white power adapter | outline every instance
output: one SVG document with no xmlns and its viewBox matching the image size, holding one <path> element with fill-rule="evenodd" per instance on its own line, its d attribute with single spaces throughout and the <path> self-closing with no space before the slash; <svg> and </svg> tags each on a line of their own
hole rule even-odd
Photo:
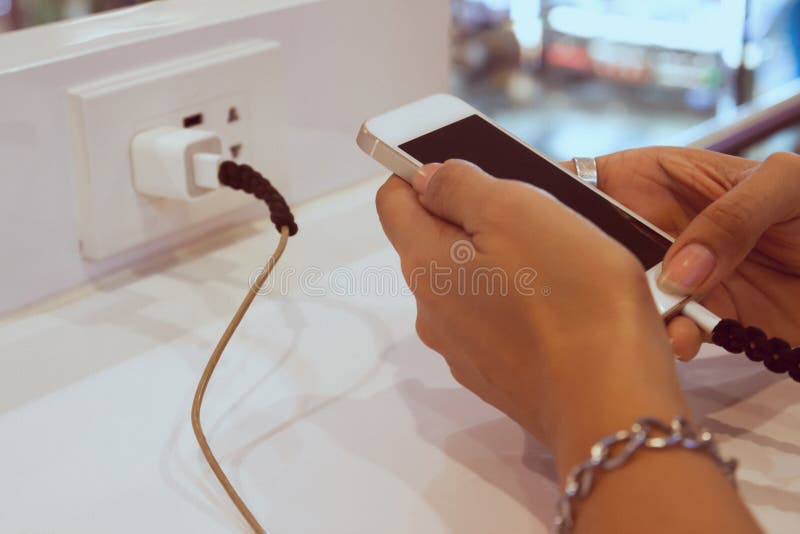
<svg viewBox="0 0 800 534">
<path fill-rule="evenodd" d="M 142 132 L 134 137 L 131 147 L 134 186 L 138 192 L 148 196 L 188 201 L 200 197 L 220 187 L 216 172 L 223 160 L 221 139 L 216 133 L 201 130 L 166 126 Z"/>
</svg>

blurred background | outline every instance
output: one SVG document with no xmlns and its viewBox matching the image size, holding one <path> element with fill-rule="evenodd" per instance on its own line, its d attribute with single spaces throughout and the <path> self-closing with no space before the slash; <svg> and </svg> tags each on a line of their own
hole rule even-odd
<svg viewBox="0 0 800 534">
<path fill-rule="evenodd" d="M 23 28 L 83 16 L 94 13 L 121 8 L 143 3 L 150 0 L 0 0 L 0 32 Z"/>
<path fill-rule="evenodd" d="M 452 0 L 452 91 L 495 119 L 518 136 L 556 158 L 566 159 L 578 154 L 594 155 L 631 147 L 653 144 L 675 144 L 688 129 L 712 118 L 731 114 L 735 109 L 796 79 L 800 70 L 800 0 Z M 0 32 L 132 5 L 148 0 L 0 0 Z M 742 152 L 756 158 L 776 150 L 796 151 L 800 143 L 800 129 L 791 125 Z"/>
<path fill-rule="evenodd" d="M 715 116 L 728 115 L 738 107 L 797 78 L 800 55 L 800 3 L 796 0 L 666 0 L 650 2 L 633 0 L 453 0 L 453 90 L 529 142 L 561 160 L 582 154 L 594 155 L 630 147 L 654 144 L 670 144 L 688 129 Z M 796 150 L 798 138 L 796 128 L 788 128 L 746 151 L 756 157 L 773 150 Z"/>
</svg>

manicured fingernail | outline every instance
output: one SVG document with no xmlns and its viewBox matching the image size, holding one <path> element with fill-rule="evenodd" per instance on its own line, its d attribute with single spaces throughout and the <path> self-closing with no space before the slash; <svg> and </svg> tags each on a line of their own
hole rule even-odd
<svg viewBox="0 0 800 534">
<path fill-rule="evenodd" d="M 423 194 L 427 188 L 429 182 L 431 178 L 442 165 L 439 163 L 430 163 L 419 168 L 413 179 L 412 185 L 419 194 Z"/>
<path fill-rule="evenodd" d="M 706 247 L 697 243 L 693 243 L 686 246 L 677 253 L 665 267 L 659 281 L 659 285 L 663 291 L 673 294 L 682 295 L 690 294 L 707 279 L 712 272 L 716 264 L 716 259 L 713 253 Z"/>
</svg>

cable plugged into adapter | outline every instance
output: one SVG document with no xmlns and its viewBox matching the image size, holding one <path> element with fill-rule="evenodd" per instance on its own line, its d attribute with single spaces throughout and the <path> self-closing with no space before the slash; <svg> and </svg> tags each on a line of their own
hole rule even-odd
<svg viewBox="0 0 800 534">
<path fill-rule="evenodd" d="M 199 197 L 219 188 L 218 169 L 223 160 L 222 153 L 222 141 L 219 135 L 208 131 L 165 126 L 143 132 L 134 137 L 131 147 L 134 186 L 139 193 L 154 197 L 188 201 Z"/>
<path fill-rule="evenodd" d="M 189 176 L 193 176 L 194 182 L 197 186 L 209 191 L 220 188 L 219 173 L 220 166 L 223 162 L 223 157 L 216 153 L 196 153 L 192 155 L 193 171 Z"/>
<path fill-rule="evenodd" d="M 222 143 L 219 135 L 208 131 L 170 127 L 160 127 L 137 134 L 131 145 L 135 188 L 142 194 L 154 197 L 189 201 L 224 186 L 247 193 L 265 202 L 269 208 L 271 220 L 279 231 L 284 227 L 288 229 L 288 235 L 293 236 L 298 232 L 298 227 L 284 198 L 268 180 L 250 166 L 224 160 L 222 156 Z"/>
</svg>

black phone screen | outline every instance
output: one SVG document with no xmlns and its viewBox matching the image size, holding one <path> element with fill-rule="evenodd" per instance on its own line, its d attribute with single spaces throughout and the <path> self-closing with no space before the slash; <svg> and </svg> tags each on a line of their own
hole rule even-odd
<svg viewBox="0 0 800 534">
<path fill-rule="evenodd" d="M 647 270 L 661 262 L 671 242 L 566 173 L 478 115 L 473 115 L 400 145 L 401 149 L 422 163 L 444 162 L 449 159 L 461 159 L 471 162 L 493 176 L 526 182 L 547 191 L 561 202 L 588 219 L 635 254 Z"/>
</svg>

